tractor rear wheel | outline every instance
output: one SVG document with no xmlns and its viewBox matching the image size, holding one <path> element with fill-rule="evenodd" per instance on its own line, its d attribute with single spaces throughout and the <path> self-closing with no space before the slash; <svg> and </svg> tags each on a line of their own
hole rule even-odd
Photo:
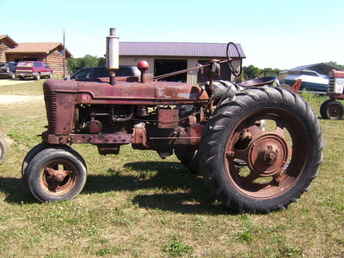
<svg viewBox="0 0 344 258">
<path fill-rule="evenodd" d="M 338 120 L 343 119 L 344 113 L 344 106 L 340 102 L 333 100 L 332 100 L 328 102 L 326 106 L 326 113 L 329 118 L 329 119 L 334 120 Z"/>
<path fill-rule="evenodd" d="M 214 188 L 216 198 L 221 201 L 225 207 L 240 212 L 244 211 L 251 212 L 268 212 L 279 209 L 286 208 L 291 202 L 295 202 L 308 188 L 311 182 L 317 174 L 318 168 L 322 158 L 322 141 L 319 123 L 315 115 L 308 104 L 298 95 L 286 89 L 275 87 L 264 86 L 259 88 L 250 88 L 239 93 L 234 100 L 224 101 L 216 110 L 210 119 L 200 147 L 200 166 Z"/>
<path fill-rule="evenodd" d="M 81 160 L 75 155 L 68 151 L 61 149 L 45 148 L 41 152 L 37 153 L 27 166 L 26 173 L 27 183 L 32 194 L 36 199 L 42 202 L 51 201 L 59 201 L 72 199 L 81 192 L 86 182 L 87 173 L 86 168 Z"/>
</svg>

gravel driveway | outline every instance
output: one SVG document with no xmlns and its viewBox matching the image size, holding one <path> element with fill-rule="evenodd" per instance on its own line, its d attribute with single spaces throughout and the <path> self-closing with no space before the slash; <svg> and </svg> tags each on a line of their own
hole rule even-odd
<svg viewBox="0 0 344 258">
<path fill-rule="evenodd" d="M 42 96 L 31 96 L 13 95 L 0 95 L 0 105 L 4 105 L 12 103 L 25 103 L 30 102 L 43 101 L 44 97 Z"/>
<path fill-rule="evenodd" d="M 25 83 L 32 82 L 32 80 L 13 80 L 5 79 L 1 79 L 0 82 L 0 86 L 4 86 L 13 85 Z"/>
</svg>

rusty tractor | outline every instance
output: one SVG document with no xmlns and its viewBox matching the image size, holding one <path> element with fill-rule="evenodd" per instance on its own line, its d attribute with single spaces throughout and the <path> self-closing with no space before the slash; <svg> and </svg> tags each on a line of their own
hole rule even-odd
<svg viewBox="0 0 344 258">
<path fill-rule="evenodd" d="M 131 144 L 134 149 L 147 150 L 155 150 L 163 158 L 175 154 L 182 163 L 194 173 L 200 173 L 208 183 L 210 196 L 219 201 L 227 208 L 238 211 L 257 212 L 267 212 L 288 207 L 290 203 L 295 201 L 305 192 L 316 175 L 322 156 L 321 152 L 322 146 L 321 133 L 318 120 L 308 104 L 297 94 L 287 89 L 273 85 L 271 78 L 235 83 L 228 81 L 217 80 L 221 63 L 226 63 L 234 76 L 239 76 L 241 71 L 232 65 L 233 59 L 228 54 L 231 43 L 227 44 L 227 58 L 223 60 L 214 60 L 208 64 L 196 66 L 193 70 L 203 69 L 210 79 L 203 85 L 190 85 L 186 83 L 159 81 L 177 72 L 155 77 L 147 75 L 148 63 L 144 61 L 138 62 L 138 67 L 142 72 L 140 78 L 129 77 L 124 81 L 116 81 L 115 73 L 118 66 L 118 40 L 114 29 L 110 29 L 110 34 L 107 38 L 107 64 L 110 74 L 110 83 L 84 82 L 69 80 L 49 80 L 43 84 L 48 123 L 47 130 L 42 133 L 42 142 L 29 151 L 23 162 L 22 169 L 23 179 L 34 197 L 41 202 L 73 199 L 81 192 L 86 182 L 87 170 L 86 161 L 69 145 L 76 144 L 94 144 L 101 155 L 118 154 L 122 145 Z M 190 71 L 185 69 L 179 73 Z"/>
<path fill-rule="evenodd" d="M 332 70 L 329 75 L 330 79 L 329 80 L 329 86 L 327 95 L 329 96 L 329 99 L 322 103 L 320 107 L 320 113 L 322 118 L 327 119 L 336 120 L 343 119 L 344 115 L 344 107 L 342 103 L 337 100 L 344 100 L 344 71 Z"/>
</svg>

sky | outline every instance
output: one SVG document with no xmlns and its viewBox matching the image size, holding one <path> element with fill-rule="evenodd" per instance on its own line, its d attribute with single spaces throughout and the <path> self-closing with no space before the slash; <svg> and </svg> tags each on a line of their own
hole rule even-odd
<svg viewBox="0 0 344 258">
<path fill-rule="evenodd" d="M 133 0 L 58 0 L 17 0 L 0 0 L 0 34 L 6 34 L 18 42 L 62 42 L 64 30 L 66 34 L 66 46 L 75 58 L 89 54 L 97 56 L 103 56 L 105 52 L 105 39 L 111 26 L 116 28 L 121 41 L 195 42 L 204 42 L 225 43 L 229 41 L 233 41 L 241 44 L 247 57 L 244 61 L 245 66 L 252 64 L 261 68 L 267 67 L 284 69 L 321 62 L 333 61 L 344 65 L 344 0 L 338 0 L 325 1 L 321 0 L 262 0 L 258 1 L 238 0 L 175 0 L 171 1 L 161 0 L 147 0 L 143 1 Z"/>
</svg>

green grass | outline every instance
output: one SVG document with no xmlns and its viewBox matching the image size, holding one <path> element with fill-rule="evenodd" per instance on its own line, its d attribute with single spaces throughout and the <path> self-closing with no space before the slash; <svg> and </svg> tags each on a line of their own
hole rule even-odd
<svg viewBox="0 0 344 258">
<path fill-rule="evenodd" d="M 0 167 L 0 257 L 132 257 L 344 257 L 344 167 L 343 163 L 344 143 L 343 121 L 320 120 L 325 142 L 324 158 L 319 177 L 313 182 L 311 190 L 303 195 L 299 202 L 291 205 L 288 209 L 265 215 L 241 214 L 228 214 L 220 206 L 207 203 L 208 193 L 201 177 L 191 176 L 174 156 L 161 160 L 155 152 L 133 150 L 128 146 L 122 148 L 119 155 L 100 156 L 94 146 L 86 145 L 78 145 L 72 146 L 86 158 L 89 176 L 85 189 L 77 198 L 72 201 L 38 204 L 21 183 L 20 174 L 21 163 L 26 153 L 36 144 L 40 142 L 39 134 L 43 131 L 46 124 L 44 102 L 33 102 L 24 104 L 0 105 L 0 129 L 10 137 L 11 145 L 7 160 Z M 41 95 L 41 86 L 36 82 L 31 84 L 0 88 L 0 94 Z M 319 106 L 326 98 L 306 94 L 305 98 L 310 101 L 315 111 L 319 113 Z"/>
<path fill-rule="evenodd" d="M 32 96 L 42 95 L 42 83 L 46 80 L 42 80 L 38 81 L 26 81 L 28 82 L 18 81 L 21 83 L 17 84 L 3 86 L 0 86 L 0 91 L 1 95 L 34 95 Z"/>
</svg>

